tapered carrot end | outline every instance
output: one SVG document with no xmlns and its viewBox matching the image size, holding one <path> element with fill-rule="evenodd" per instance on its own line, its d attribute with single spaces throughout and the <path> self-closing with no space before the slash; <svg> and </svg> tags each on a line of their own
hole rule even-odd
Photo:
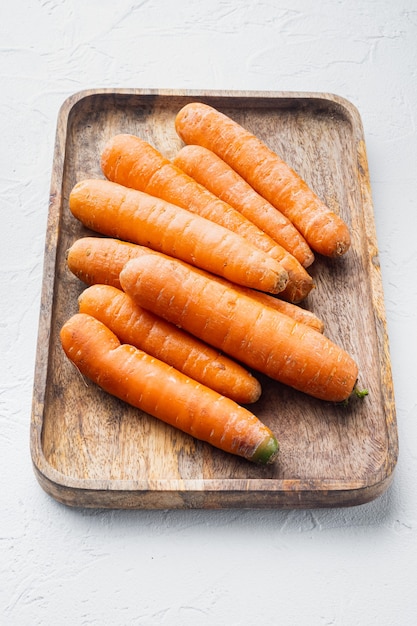
<svg viewBox="0 0 417 626">
<path fill-rule="evenodd" d="M 328 223 L 321 227 L 322 233 L 322 237 L 316 249 L 320 253 L 327 257 L 338 258 L 344 255 L 349 249 L 351 245 L 351 239 L 350 232 L 346 223 L 337 215 L 330 213 L 327 217 Z"/>
<path fill-rule="evenodd" d="M 265 464 L 270 464 L 274 462 L 279 452 L 279 444 L 275 436 L 271 435 L 262 441 L 262 442 L 257 448 L 250 460 L 256 463 Z"/>
</svg>

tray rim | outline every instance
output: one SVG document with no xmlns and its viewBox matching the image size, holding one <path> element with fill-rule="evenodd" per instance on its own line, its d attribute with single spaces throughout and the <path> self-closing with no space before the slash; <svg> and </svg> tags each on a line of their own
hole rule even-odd
<svg viewBox="0 0 417 626">
<path fill-rule="evenodd" d="M 64 100 L 58 112 L 54 149 L 45 244 L 41 298 L 35 366 L 30 433 L 30 451 L 35 475 L 42 488 L 59 502 L 72 506 L 107 508 L 226 508 L 236 506 L 243 508 L 310 508 L 359 505 L 368 502 L 380 496 L 392 482 L 398 457 L 398 440 L 395 405 L 383 291 L 378 258 L 378 249 L 363 127 L 358 109 L 348 100 L 338 95 L 325 92 L 281 91 L 166 89 L 116 88 L 96 88 L 75 92 Z M 384 390 L 385 422 L 388 444 L 384 462 L 364 481 L 352 481 L 344 479 L 217 479 L 179 480 L 163 479 L 152 481 L 78 479 L 61 473 L 48 463 L 42 450 L 42 433 L 54 295 L 53 285 L 57 262 L 57 242 L 60 234 L 59 223 L 69 117 L 76 106 L 87 98 L 95 96 L 119 96 L 171 98 L 210 98 L 240 100 L 320 100 L 340 106 L 349 116 L 357 152 L 358 174 L 368 249 L 369 268 L 382 379 Z M 210 493 L 222 494 L 224 505 L 210 506 Z M 245 497 L 252 489 L 257 489 L 257 501 L 247 506 Z M 160 495 L 160 502 L 146 503 L 146 495 Z M 183 504 L 178 502 L 181 493 L 185 499 Z M 310 503 L 309 498 L 314 493 L 314 502 Z"/>
</svg>

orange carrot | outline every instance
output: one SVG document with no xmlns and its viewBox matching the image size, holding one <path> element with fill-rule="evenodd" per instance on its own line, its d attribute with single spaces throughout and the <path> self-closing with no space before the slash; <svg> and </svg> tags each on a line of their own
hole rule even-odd
<svg viewBox="0 0 417 626">
<path fill-rule="evenodd" d="M 71 272 L 87 285 L 100 284 L 113 286 L 120 289 L 119 274 L 125 264 L 130 260 L 151 252 L 150 248 L 116 239 L 104 237 L 84 237 L 76 240 L 67 251 L 66 256 L 67 265 Z"/>
<path fill-rule="evenodd" d="M 320 399 L 337 402 L 347 399 L 355 387 L 358 371 L 356 363 L 346 352 L 323 335 L 254 300 L 175 261 L 152 255 L 146 255 L 140 258 L 129 261 L 120 274 L 120 281 L 124 290 L 141 306 L 179 326 L 248 366 L 298 390 Z"/>
<path fill-rule="evenodd" d="M 218 198 L 172 163 L 155 148 L 147 142 L 136 136 L 128 134 L 119 134 L 110 139 L 103 150 L 101 158 L 101 167 L 104 174 L 109 180 L 149 194 L 186 209 L 241 235 L 255 246 L 281 261 L 283 255 L 281 246 L 277 246 L 276 242 L 238 211 Z"/>
<path fill-rule="evenodd" d="M 90 179 L 76 184 L 70 195 L 70 210 L 86 227 L 106 235 L 149 247 L 160 252 L 170 255 L 242 285 L 277 294 L 284 289 L 288 280 L 288 274 L 277 261 L 264 252 L 256 248 L 239 235 L 202 217 L 150 195 L 109 181 Z"/>
<path fill-rule="evenodd" d="M 256 402 L 261 394 L 261 387 L 258 381 L 240 365 L 177 327 L 137 305 L 127 294 L 112 286 L 96 284 L 86 289 L 78 298 L 79 312 L 91 315 L 107 326 L 118 338 L 123 343 L 132 345 L 168 364 L 190 377 L 239 403 L 246 404 Z"/>
<path fill-rule="evenodd" d="M 87 285 L 100 284 L 111 285 L 121 290 L 119 275 L 126 263 L 130 260 L 150 253 L 161 254 L 153 251 L 149 248 L 111 238 L 89 237 L 84 237 L 75 241 L 67 253 L 67 264 L 72 273 Z M 265 306 L 271 307 L 282 312 L 300 323 L 305 323 L 320 332 L 324 330 L 324 322 L 312 312 L 296 305 L 282 300 L 266 293 L 247 288 L 225 281 L 230 286 L 261 302 Z M 218 280 L 224 280 L 219 277 L 209 274 Z"/>
<path fill-rule="evenodd" d="M 342 218 L 329 209 L 308 186 L 304 180 L 275 153 L 258 138 L 229 117 L 207 105 L 196 102 L 185 105 L 179 112 L 175 122 L 177 133 L 185 143 L 202 145 L 217 154 L 247 181 L 254 189 L 287 217 L 294 224 L 314 250 L 321 254 L 332 257 L 344 254 L 350 246 L 350 236 L 348 228 Z"/>
<path fill-rule="evenodd" d="M 80 372 L 107 392 L 151 415 L 223 450 L 255 462 L 270 463 L 275 459 L 278 451 L 277 440 L 270 430 L 253 414 L 230 399 L 223 396 L 179 372 L 172 367 L 127 344 L 121 344 L 115 334 L 99 321 L 89 315 L 78 313 L 68 320 L 61 329 L 60 337 L 64 351 Z"/>
<path fill-rule="evenodd" d="M 179 151 L 172 162 L 218 197 L 233 207 L 254 223 L 297 259 L 304 268 L 310 266 L 314 260 L 314 255 L 311 249 L 303 237 L 295 227 L 292 222 L 260 195 L 232 168 L 212 151 L 202 146 L 196 145 L 186 145 Z"/>
</svg>

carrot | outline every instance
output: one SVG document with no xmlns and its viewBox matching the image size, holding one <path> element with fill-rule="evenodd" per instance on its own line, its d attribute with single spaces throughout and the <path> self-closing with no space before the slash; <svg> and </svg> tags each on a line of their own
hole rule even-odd
<svg viewBox="0 0 417 626">
<path fill-rule="evenodd" d="M 121 289 L 119 275 L 126 263 L 130 260 L 150 253 L 161 254 L 145 247 L 110 238 L 92 237 L 84 237 L 75 241 L 67 252 L 67 263 L 71 272 L 87 285 L 100 284 L 106 284 Z M 316 316 L 313 312 L 263 292 L 257 291 L 224 281 L 228 285 L 259 301 L 265 306 L 274 308 L 289 316 L 297 321 L 308 325 L 320 332 L 324 331 L 324 325 L 322 320 Z M 225 280 L 209 274 L 214 280 Z"/>
<path fill-rule="evenodd" d="M 90 179 L 77 183 L 71 192 L 69 202 L 71 213 L 88 228 L 106 235 L 142 245 L 183 260 L 242 285 L 277 294 L 284 289 L 288 280 L 288 274 L 277 261 L 264 252 L 256 248 L 239 235 L 202 217 L 150 195 L 109 181 Z"/>
<path fill-rule="evenodd" d="M 350 248 L 350 234 L 345 222 L 325 205 L 309 187 L 304 180 L 261 140 L 227 116 L 207 105 L 196 102 L 187 104 L 178 113 L 175 122 L 177 133 L 185 143 L 202 145 L 217 154 L 247 181 L 254 189 L 287 217 L 297 228 L 307 241 L 312 249 L 321 254 L 332 257 L 344 254 Z"/>
<path fill-rule="evenodd" d="M 120 274 L 120 281 L 124 290 L 141 306 L 179 326 L 246 365 L 278 381 L 317 398 L 336 402 L 343 401 L 350 396 L 356 382 L 358 371 L 356 363 L 346 352 L 323 335 L 254 300 L 175 261 L 152 255 L 146 255 L 140 258 L 129 261 Z"/>
<path fill-rule="evenodd" d="M 91 315 L 107 326 L 118 338 L 123 343 L 130 344 L 168 364 L 190 377 L 239 403 L 246 404 L 256 402 L 261 394 L 261 387 L 258 381 L 240 365 L 177 327 L 137 305 L 127 294 L 112 286 L 96 284 L 86 289 L 78 298 L 79 312 Z"/>
<path fill-rule="evenodd" d="M 238 211 L 218 198 L 172 163 L 150 144 L 139 137 L 129 134 L 120 134 L 111 138 L 107 143 L 102 153 L 101 160 L 101 167 L 104 174 L 109 180 L 149 194 L 191 211 L 228 229 L 239 234 L 260 249 L 281 261 L 282 255 L 281 246 L 277 246 L 276 242 Z"/>
<path fill-rule="evenodd" d="M 67 265 L 71 272 L 87 285 L 100 284 L 113 286 L 120 289 L 119 273 L 128 261 L 141 255 L 152 252 L 150 248 L 116 239 L 104 237 L 83 237 L 76 240 L 67 251 L 66 256 Z"/>
<path fill-rule="evenodd" d="M 202 146 L 196 145 L 185 145 L 177 154 L 172 162 L 218 197 L 233 207 L 254 223 L 297 259 L 304 268 L 310 266 L 314 260 L 314 254 L 304 238 L 295 227 L 292 222 L 260 195 L 232 168 L 212 151 Z"/>
<path fill-rule="evenodd" d="M 127 344 L 121 344 L 116 335 L 101 322 L 86 314 L 77 313 L 64 324 L 60 333 L 61 343 L 65 353 L 81 373 L 107 392 L 151 415 L 223 450 L 255 462 L 271 463 L 278 453 L 278 443 L 271 431 L 254 415 L 245 408 L 179 372 L 172 367 Z"/>
</svg>

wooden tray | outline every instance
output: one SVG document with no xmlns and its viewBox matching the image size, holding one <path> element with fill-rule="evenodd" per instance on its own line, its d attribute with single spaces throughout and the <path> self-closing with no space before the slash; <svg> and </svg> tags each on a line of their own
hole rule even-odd
<svg viewBox="0 0 417 626">
<path fill-rule="evenodd" d="M 342 98 L 330 94 L 290 93 L 103 90 L 84 91 L 69 98 L 63 105 L 58 120 L 45 251 L 44 274 L 31 424 L 31 452 L 35 473 L 44 490 L 59 501 L 72 506 L 110 508 L 297 508 L 350 506 L 367 502 L 382 494 L 392 480 L 398 449 L 395 409 L 382 290 L 365 145 L 360 117 L 355 107 Z M 327 335 L 353 355 L 360 367 L 359 386 L 369 388 L 369 397 L 343 407 L 315 400 L 261 376 L 263 395 L 251 409 L 276 432 L 281 445 L 280 459 L 271 467 L 259 467 L 200 442 L 116 400 L 82 379 L 61 351 L 58 333 L 63 323 L 77 310 L 77 297 L 85 286 L 66 269 L 66 251 L 77 238 L 89 233 L 69 214 L 68 194 L 78 180 L 101 175 L 98 160 L 105 142 L 116 133 L 129 132 L 143 137 L 171 159 L 182 145 L 174 130 L 174 116 L 189 101 L 201 100 L 225 112 L 258 135 L 294 167 L 321 197 L 350 224 L 353 239 L 351 251 L 341 261 L 317 258 L 312 269 L 317 287 L 304 303 L 325 320 Z"/>
</svg>

